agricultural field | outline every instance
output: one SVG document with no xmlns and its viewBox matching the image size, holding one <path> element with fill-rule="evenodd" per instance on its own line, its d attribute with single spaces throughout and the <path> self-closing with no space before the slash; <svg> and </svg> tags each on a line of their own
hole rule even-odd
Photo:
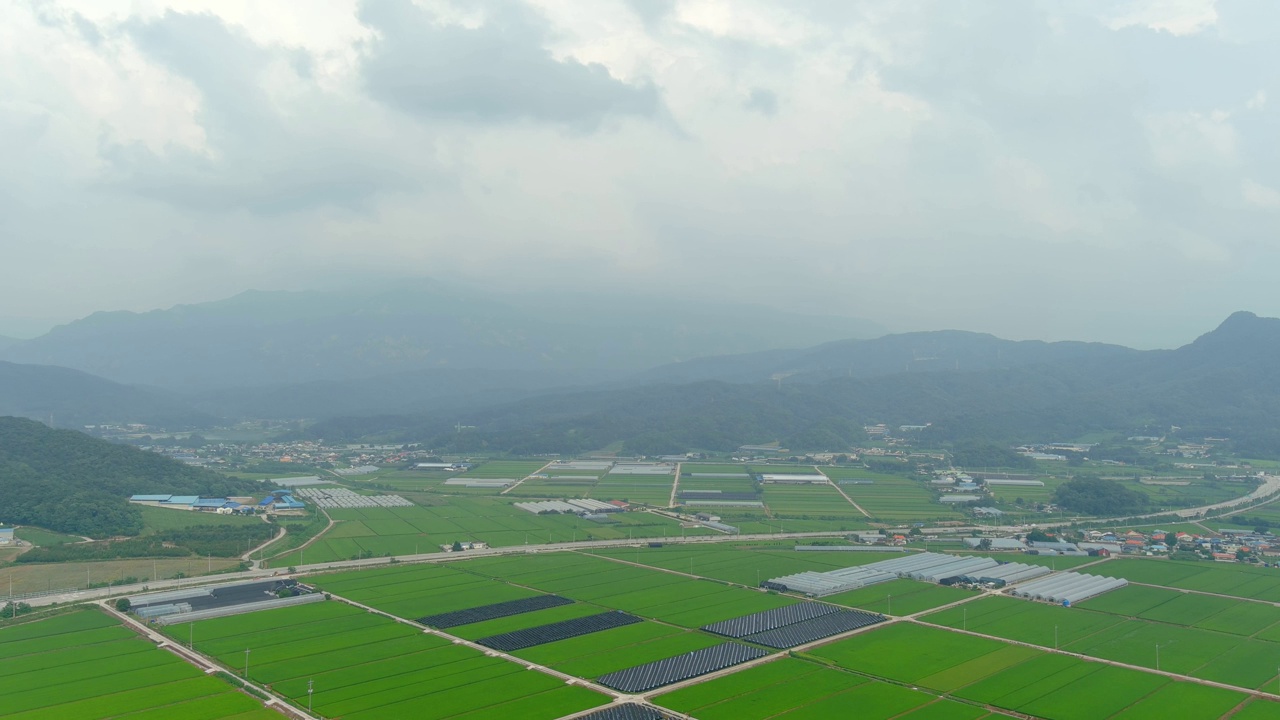
<svg viewBox="0 0 1280 720">
<path fill-rule="evenodd" d="M 814 485 L 762 484 L 763 500 L 771 513 L 776 516 L 806 519 L 831 519 L 835 520 L 851 518 L 864 519 L 865 515 L 830 484 Z"/>
<path fill-rule="evenodd" d="M 906 579 L 899 579 L 843 593 L 823 597 L 822 601 L 889 615 L 910 615 L 959 601 L 974 598 L 974 592 L 966 590 Z"/>
<path fill-rule="evenodd" d="M 41 547 L 51 547 L 63 544 L 81 542 L 83 538 L 34 527 L 23 526 L 15 529 L 15 536 L 19 539 Z"/>
<path fill-rule="evenodd" d="M 445 486 L 444 481 L 455 477 L 481 479 L 508 479 L 519 480 L 533 474 L 546 465 L 546 461 L 532 460 L 490 460 L 479 464 L 466 471 L 421 470 L 413 469 L 384 469 L 379 472 L 365 476 L 356 476 L 346 479 L 352 483 L 369 483 L 393 491 L 439 493 L 464 496 L 473 495 L 495 495 L 502 491 L 498 489 L 467 488 L 460 486 Z"/>
<path fill-rule="evenodd" d="M 1140 666 L 1158 669 L 1250 689 L 1272 686 L 1277 682 L 1276 658 L 1280 658 L 1280 643 L 1189 626 L 1133 618 L 1079 608 L 1066 608 L 1016 599 L 991 597 L 924 617 L 925 622 L 982 633 L 1050 648 L 1054 647 L 1090 656 Z M 1194 605 L 1180 606 L 1183 622 L 1196 617 Z M 1165 617 L 1178 617 L 1171 610 Z"/>
<path fill-rule="evenodd" d="M 1084 568 L 1081 572 L 1125 578 L 1134 582 L 1280 603 L 1280 570 L 1239 564 L 1222 564 L 1203 561 L 1178 561 L 1163 559 L 1116 559 Z"/>
<path fill-rule="evenodd" d="M 1245 703 L 1246 693 L 1173 681 L 1165 677 L 1029 648 L 914 624 L 900 623 L 821 647 L 809 654 L 858 672 L 947 693 L 951 697 L 1056 720 L 1095 720 L 1101 718 L 1218 718 Z M 1280 709 L 1270 704 L 1272 713 Z"/>
<path fill-rule="evenodd" d="M 866 720 L 897 718 L 904 720 L 976 720 L 993 716 L 985 708 L 941 698 L 926 692 L 881 682 L 802 660 L 784 658 L 681 689 L 657 698 L 656 703 L 664 707 L 705 720 L 762 720 L 775 717 L 791 720 L 814 720 L 843 716 L 852 708 L 857 708 L 857 717 Z"/>
<path fill-rule="evenodd" d="M 593 554 L 680 572 L 756 587 L 764 580 L 784 575 L 807 571 L 823 572 L 902 556 L 901 552 L 803 552 L 794 550 L 794 541 L 780 541 L 776 543 L 731 544 L 719 543 L 712 547 L 671 545 L 660 548 L 621 548 L 592 550 Z"/>
<path fill-rule="evenodd" d="M 225 718 L 236 720 L 279 720 L 281 716 L 219 678 L 209 676 L 170 653 L 159 648 L 98 609 L 88 609 L 0 628 L 0 716 L 24 720 L 70 720 L 114 717 L 147 720 L 179 717 L 193 720 Z"/>
<path fill-rule="evenodd" d="M 1280 623 L 1280 609 L 1271 603 L 1247 602 L 1220 596 L 1186 593 L 1170 589 L 1138 585 L 1130 585 L 1078 604 L 1084 609 L 1250 637 L 1260 637 L 1267 640 L 1280 641 L 1280 628 L 1268 630 Z"/>
<path fill-rule="evenodd" d="M 140 506 L 143 522 L 143 535 L 148 535 L 167 530 L 179 529 L 196 526 L 240 526 L 263 522 L 262 516 L 222 515 L 210 512 L 197 512 L 144 506 Z"/>
<path fill-rule="evenodd" d="M 169 626 L 165 629 L 180 643 L 193 638 L 195 648 L 241 674 L 246 666 L 248 677 L 303 708 L 310 703 L 318 715 L 356 720 L 412 717 L 425 719 L 463 717 L 473 720 L 508 718 L 555 718 L 606 703 L 607 697 L 512 662 L 487 655 L 409 626 L 335 601 Z M 315 692 L 308 699 L 309 684 Z"/>
<path fill-rule="evenodd" d="M 483 558 L 467 562 L 466 570 L 610 609 L 615 609 L 686 628 L 696 628 L 702 625 L 790 604 L 796 601 L 785 597 L 612 561 L 580 553 L 542 553 L 523 557 Z"/>
<path fill-rule="evenodd" d="M 838 483 L 842 480 L 869 480 L 872 484 L 846 484 L 840 486 L 843 491 L 876 520 L 887 522 L 938 520 L 952 520 L 963 518 L 962 514 L 937 502 L 934 495 L 923 481 L 896 475 L 877 473 L 857 468 L 829 467 L 824 470 L 832 481 Z"/>
<path fill-rule="evenodd" d="M 513 506 L 514 499 L 450 497 L 435 505 L 388 508 L 334 509 L 328 513 L 338 523 L 305 550 L 286 554 L 268 561 L 272 568 L 359 558 L 438 552 L 440 545 L 451 545 L 456 541 L 480 541 L 495 547 L 595 539 L 656 538 L 684 534 L 713 534 L 711 530 L 700 528 L 682 530 L 677 521 L 663 516 L 641 512 L 616 513 L 612 516 L 617 522 L 604 524 L 582 519 L 575 515 L 535 515 Z"/>
<path fill-rule="evenodd" d="M 551 469 L 546 472 L 547 477 L 534 477 L 510 491 L 507 495 L 525 498 L 589 498 L 606 501 L 611 500 L 621 500 L 631 503 L 667 508 L 675 477 L 674 473 L 665 475 L 647 475 L 609 474 L 605 471 L 587 471 L 567 469 Z"/>
<path fill-rule="evenodd" d="M 527 480 L 519 486 L 512 489 L 506 494 L 513 497 L 526 498 L 548 498 L 557 499 L 590 497 L 604 471 L 554 470 L 546 477 L 534 477 Z"/>
<path fill-rule="evenodd" d="M 465 570 L 467 563 L 394 565 L 381 568 L 320 575 L 312 579 L 316 585 L 324 590 L 406 619 L 411 619 L 539 595 L 537 591 L 516 586 Z"/>
<path fill-rule="evenodd" d="M 82 589 L 90 585 L 94 586 L 118 583 L 128 578 L 144 581 L 181 577 L 193 577 L 238 568 L 240 560 L 227 558 L 171 557 L 152 559 L 132 559 L 79 562 L 37 563 L 19 563 L 0 567 L 0 592 L 7 595 L 11 581 L 14 594 L 18 595 L 64 589 Z"/>
</svg>

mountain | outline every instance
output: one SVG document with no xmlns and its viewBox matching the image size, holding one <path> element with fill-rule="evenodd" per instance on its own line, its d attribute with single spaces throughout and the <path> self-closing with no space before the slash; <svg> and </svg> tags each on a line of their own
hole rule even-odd
<svg viewBox="0 0 1280 720">
<path fill-rule="evenodd" d="M 68 368 L 50 366 L 18 364 L 0 361 L 0 415 L 28 417 L 62 426 L 80 426 L 94 424 L 143 423 L 177 430 L 212 425 L 216 419 L 211 415 L 157 391 L 123 385 Z"/>
<path fill-rule="evenodd" d="M 135 534 L 141 530 L 140 510 L 126 502 L 129 495 L 150 493 L 193 494 L 217 497 L 262 487 L 258 483 L 225 477 L 208 470 L 191 467 L 156 454 L 99 440 L 75 431 L 54 429 L 24 418 L 0 417 L 0 522 L 35 525 L 63 532 L 94 537 Z"/>
<path fill-rule="evenodd" d="M 310 432 L 330 439 L 368 436 L 426 440 L 435 446 L 462 451 L 581 452 L 623 441 L 631 452 L 666 453 L 697 449 L 730 450 L 742 444 L 776 441 L 804 450 L 837 449 L 832 440 L 853 437 L 862 423 L 931 424 L 925 435 L 933 443 L 970 441 L 1037 442 L 1069 439 L 1093 432 L 1127 432 L 1136 428 L 1182 426 L 1192 432 L 1231 437 L 1239 452 L 1280 457 L 1280 369 L 1275 362 L 1280 345 L 1280 321 L 1237 312 L 1215 330 L 1176 350 L 1147 351 L 1074 343 L 1009 343 L 991 337 L 946 332 L 892 336 L 862 343 L 836 343 L 806 351 L 696 361 L 693 365 L 756 379 L 773 372 L 797 371 L 784 381 L 659 383 L 615 389 L 550 394 L 468 413 L 337 419 L 315 425 Z M 824 364 L 829 358 L 872 358 L 859 367 L 883 369 L 922 346 L 981 367 L 973 370 L 902 371 L 887 375 L 829 377 L 839 365 Z M 475 430 L 456 432 L 458 424 L 475 426 Z"/>
<path fill-rule="evenodd" d="M 6 349 L 19 344 L 24 341 L 14 338 L 0 335 L 0 352 L 2 352 Z"/>
<path fill-rule="evenodd" d="M 580 295 L 569 292 L 523 295 L 423 282 L 394 284 L 370 289 L 297 292 L 247 292 L 225 300 L 142 313 L 104 312 L 55 328 L 46 335 L 0 350 L 0 357 L 15 362 L 66 366 L 126 384 L 148 385 L 192 394 L 225 389 L 353 380 L 443 368 L 555 372 L 604 371 L 618 376 L 693 357 L 811 344 L 842 337 L 869 337 L 882 331 L 871 323 L 854 318 L 794 315 L 756 307 L 608 294 Z"/>
<path fill-rule="evenodd" d="M 1058 363 L 1086 363 L 1137 356 L 1139 352 L 1122 346 L 1079 342 L 1010 341 L 986 334 L 949 330 L 888 335 L 870 340 L 846 339 L 800 350 L 778 350 L 726 356 L 700 358 L 662 366 L 640 373 L 631 379 L 636 384 L 714 380 L 730 382 L 750 382 L 782 378 L 792 382 L 812 382 L 839 377 L 867 378 L 904 373 L 989 370 Z"/>
</svg>

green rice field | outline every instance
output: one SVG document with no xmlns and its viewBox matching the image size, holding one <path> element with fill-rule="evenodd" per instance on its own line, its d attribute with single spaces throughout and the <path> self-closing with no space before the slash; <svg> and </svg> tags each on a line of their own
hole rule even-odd
<svg viewBox="0 0 1280 720">
<path fill-rule="evenodd" d="M 1265 639 L 1266 633 L 1253 637 L 1163 621 L 1140 619 L 1082 608 L 1068 608 L 1009 598 L 991 597 L 924 617 L 926 622 L 1048 647 L 1057 647 L 1064 650 L 1138 666 L 1156 668 L 1158 654 L 1159 669 L 1249 689 L 1275 685 L 1277 681 L 1276 659 L 1280 657 L 1280 643 Z M 1193 605 L 1181 605 L 1166 611 L 1165 617 L 1189 623 L 1207 615 Z"/>
<path fill-rule="evenodd" d="M 497 657 L 492 657 L 407 625 L 334 601 L 229 617 L 168 626 L 167 631 L 179 642 L 193 636 L 195 649 L 215 658 L 242 675 L 248 650 L 248 676 L 301 707 L 307 707 L 309 683 L 315 692 L 310 699 L 317 715 L 350 719 L 405 718 L 555 718 L 603 704 L 607 698 L 582 687 L 567 685 L 561 680 Z"/>
<path fill-rule="evenodd" d="M 440 545 L 451 545 L 456 541 L 480 541 L 496 547 L 596 539 L 655 538 L 685 534 L 710 534 L 715 532 L 704 528 L 681 529 L 677 520 L 649 513 L 635 512 L 613 514 L 611 524 L 597 523 L 572 515 L 535 515 L 513 506 L 514 499 L 452 497 L 438 505 L 388 508 L 335 509 L 328 511 L 337 524 L 305 550 L 292 552 L 270 560 L 271 568 L 370 557 L 438 552 Z"/>
<path fill-rule="evenodd" d="M 1081 571 L 1091 574 L 1125 578 L 1133 582 L 1260 600 L 1276 603 L 1280 602 L 1280 569 L 1257 567 L 1235 563 L 1223 564 L 1204 561 L 1177 561 L 1165 559 L 1140 559 L 1114 558 L 1109 561 L 1088 567 Z"/>
<path fill-rule="evenodd" d="M 963 517 L 960 513 L 939 503 L 924 481 L 900 476 L 874 472 L 857 468 L 830 467 L 823 469 L 834 483 L 843 480 L 867 480 L 871 484 L 846 484 L 839 487 L 874 518 L 886 522 L 938 520 L 952 520 Z"/>
<path fill-rule="evenodd" d="M 814 651 L 810 654 L 853 671 L 946 693 L 951 697 L 1054 720 L 1095 720 L 1101 718 L 1219 718 L 1246 703 L 1246 693 L 1172 680 L 1165 677 L 987 639 L 909 623 L 900 623 L 840 641 Z"/>
<path fill-rule="evenodd" d="M 848 500 L 834 487 L 828 484 L 817 485 L 813 484 L 796 485 L 776 484 L 762 484 L 763 499 L 770 512 L 776 516 L 793 517 L 808 519 L 840 519 L 850 517 L 865 518 L 864 514 Z"/>
<path fill-rule="evenodd" d="M 661 706 L 705 720 L 762 720 L 769 718 L 800 720 L 840 717 L 856 707 L 856 717 L 871 720 L 898 718 L 905 720 L 975 720 L 994 717 L 986 708 L 941 698 L 931 693 L 876 681 L 862 676 L 795 659 L 780 659 L 660 696 L 655 700 Z"/>
<path fill-rule="evenodd" d="M 593 554 L 755 587 L 762 581 L 775 577 L 806 571 L 820 572 L 869 563 L 902 556 L 901 552 L 805 552 L 793 550 L 795 541 L 780 541 L 776 543 L 761 543 L 739 544 L 719 543 L 713 546 L 670 545 L 659 548 L 625 548 L 592 550 Z"/>
<path fill-rule="evenodd" d="M 157 720 L 165 718 L 264 720 L 281 718 L 278 713 L 263 708 L 261 701 L 240 692 L 219 678 L 211 677 L 150 642 L 98 609 L 85 610 L 0 628 L 0 717 L 22 720 L 88 720 L 98 718 L 128 718 L 132 720 Z"/>
</svg>

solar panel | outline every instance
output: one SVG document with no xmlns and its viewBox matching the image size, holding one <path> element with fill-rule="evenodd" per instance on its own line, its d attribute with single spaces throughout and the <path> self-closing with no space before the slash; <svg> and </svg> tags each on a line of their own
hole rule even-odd
<svg viewBox="0 0 1280 720">
<path fill-rule="evenodd" d="M 760 612 L 703 626 L 702 630 L 733 638 L 740 638 L 793 624 L 821 616 L 838 612 L 840 608 L 822 603 L 806 602 Z"/>
<path fill-rule="evenodd" d="M 509 652 L 579 636 L 641 622 L 641 618 L 618 611 L 612 611 L 604 613 L 548 624 L 479 639 L 478 643 L 503 652 Z"/>
<path fill-rule="evenodd" d="M 887 619 L 882 615 L 853 610 L 843 610 L 808 620 L 744 637 L 746 641 L 778 649 L 790 648 L 809 643 L 824 638 L 882 622 Z"/>
<path fill-rule="evenodd" d="M 578 720 L 667 720 L 670 716 L 654 708 L 634 703 L 612 705 L 579 717 Z"/>
<path fill-rule="evenodd" d="M 575 601 L 556 595 L 542 595 L 534 597 L 482 606 L 418 618 L 417 622 L 423 625 L 444 629 L 499 618 L 570 604 Z"/>
<path fill-rule="evenodd" d="M 727 642 L 716 646 L 610 673 L 600 677 L 598 681 L 605 686 L 627 693 L 645 692 L 660 687 L 710 673 L 745 662 L 767 656 L 769 653 L 761 649 L 737 643 Z"/>
</svg>

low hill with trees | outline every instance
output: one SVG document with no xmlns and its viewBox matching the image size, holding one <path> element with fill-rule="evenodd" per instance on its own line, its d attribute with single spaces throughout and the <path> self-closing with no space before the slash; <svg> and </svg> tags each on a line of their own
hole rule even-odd
<svg viewBox="0 0 1280 720">
<path fill-rule="evenodd" d="M 250 492 L 261 487 L 259 483 L 231 478 L 204 469 L 191 467 L 156 454 L 99 440 L 75 431 L 53 429 L 35 421 L 13 417 L 0 417 L 0 521 L 13 524 L 34 525 L 62 532 L 97 538 L 137 534 L 143 529 L 140 511 L 126 501 L 131 494 L 187 494 L 217 497 Z"/>
</svg>

